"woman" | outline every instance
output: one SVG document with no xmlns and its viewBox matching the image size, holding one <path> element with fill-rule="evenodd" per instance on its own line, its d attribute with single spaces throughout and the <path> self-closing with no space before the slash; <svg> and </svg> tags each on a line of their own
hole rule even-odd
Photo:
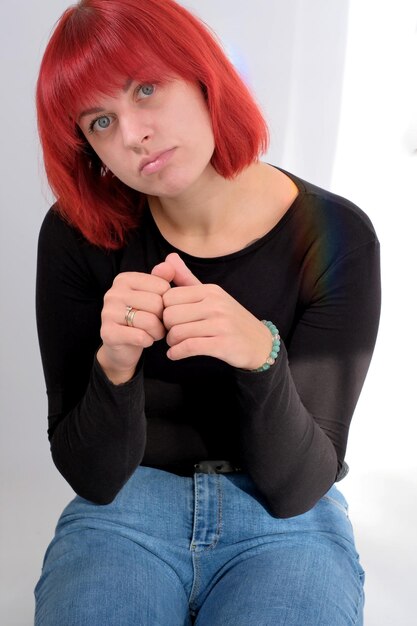
<svg viewBox="0 0 417 626">
<path fill-rule="evenodd" d="M 46 216 L 40 233 L 37 284 L 37 321 L 49 403 L 49 435 L 54 463 L 77 494 L 61 516 L 36 589 L 36 625 L 144 625 L 333 626 L 362 623 L 363 579 L 344 497 L 334 484 L 348 471 L 344 460 L 350 421 L 371 359 L 377 332 L 380 302 L 378 240 L 368 217 L 355 205 L 260 159 L 268 144 L 268 129 L 255 101 L 206 27 L 172 0 L 82 0 L 61 16 L 44 54 L 37 87 L 39 129 L 49 183 L 58 200 Z"/>
</svg>

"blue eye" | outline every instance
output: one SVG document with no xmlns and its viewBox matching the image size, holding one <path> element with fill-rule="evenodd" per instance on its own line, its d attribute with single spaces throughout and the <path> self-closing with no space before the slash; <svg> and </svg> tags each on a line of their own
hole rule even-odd
<svg viewBox="0 0 417 626">
<path fill-rule="evenodd" d="M 111 122 L 111 120 L 109 116 L 101 116 L 91 121 L 88 128 L 89 132 L 92 133 L 96 131 L 101 131 L 105 130 L 110 126 Z"/>
<path fill-rule="evenodd" d="M 138 95 L 142 95 L 146 97 L 147 97 L 151 96 L 154 92 L 155 90 L 155 86 L 151 84 L 143 84 L 138 87 L 137 91 Z"/>
<path fill-rule="evenodd" d="M 97 125 L 102 129 L 107 128 L 110 124 L 110 118 L 106 116 L 103 116 L 97 120 Z"/>
</svg>

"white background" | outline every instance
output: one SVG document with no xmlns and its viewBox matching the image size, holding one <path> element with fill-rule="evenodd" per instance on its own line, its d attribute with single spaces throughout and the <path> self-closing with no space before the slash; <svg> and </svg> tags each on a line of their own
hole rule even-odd
<svg viewBox="0 0 417 626">
<path fill-rule="evenodd" d="M 272 145 L 265 159 L 352 200 L 370 215 L 382 246 L 383 305 L 379 336 L 371 367 L 353 420 L 347 458 L 352 471 L 339 486 L 348 498 L 359 551 L 367 573 L 365 626 L 411 626 L 417 623 L 414 609 L 417 574 L 417 477 L 415 388 L 416 384 L 416 310 L 417 112 L 417 0 L 255 0 L 190 0 L 181 3 L 204 19 L 214 29 L 253 90 L 271 126 Z M 36 130 L 34 91 L 40 59 L 54 23 L 69 3 L 62 0 L 17 0 L 2 7 L 0 30 L 2 89 L 1 101 L 0 324 L 0 491 L 0 623 L 4 626 L 30 626 L 33 622 L 33 589 L 39 574 L 43 555 L 61 510 L 74 494 L 52 464 L 46 434 L 46 398 L 38 348 L 34 314 L 35 267 L 37 234 L 44 215 L 52 201 L 43 174 Z"/>
</svg>

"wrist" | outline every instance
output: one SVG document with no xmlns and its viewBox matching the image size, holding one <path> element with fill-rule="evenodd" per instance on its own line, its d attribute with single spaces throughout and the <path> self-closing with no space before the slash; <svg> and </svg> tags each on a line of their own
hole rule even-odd
<svg viewBox="0 0 417 626">
<path fill-rule="evenodd" d="M 262 323 L 269 329 L 271 336 L 271 348 L 269 353 L 264 363 L 257 368 L 250 371 L 255 372 L 260 372 L 268 370 L 275 362 L 278 357 L 280 350 L 280 344 L 281 342 L 279 332 L 276 326 L 271 322 L 266 320 L 262 320 Z"/>
<path fill-rule="evenodd" d="M 96 358 L 99 365 L 107 378 L 115 385 L 123 384 L 132 379 L 135 373 L 137 363 L 133 366 L 125 368 L 121 367 L 116 364 L 109 358 L 103 345 L 102 345 L 96 353 Z"/>
</svg>

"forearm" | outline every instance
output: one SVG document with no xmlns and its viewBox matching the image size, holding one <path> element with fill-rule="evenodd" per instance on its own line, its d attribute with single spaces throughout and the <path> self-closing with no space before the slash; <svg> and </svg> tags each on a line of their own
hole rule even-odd
<svg viewBox="0 0 417 626">
<path fill-rule="evenodd" d="M 97 361 L 95 361 L 87 390 L 81 401 L 56 426 L 51 439 L 51 451 L 55 465 L 77 494 L 99 504 L 106 504 L 111 502 L 142 460 L 146 442 L 146 424 L 144 410 L 143 376 L 141 371 L 127 383 L 120 385 L 114 385 L 108 380 Z"/>
<path fill-rule="evenodd" d="M 321 498 L 334 482 L 337 474 L 338 461 L 334 445 L 303 404 L 294 385 L 289 367 L 285 346 L 282 346 L 280 357 L 271 369 L 262 373 L 255 373 L 236 371 L 236 381 L 240 411 L 241 427 L 240 431 L 242 455 L 248 471 L 261 492 L 272 515 L 285 518 L 306 512 Z"/>
</svg>

